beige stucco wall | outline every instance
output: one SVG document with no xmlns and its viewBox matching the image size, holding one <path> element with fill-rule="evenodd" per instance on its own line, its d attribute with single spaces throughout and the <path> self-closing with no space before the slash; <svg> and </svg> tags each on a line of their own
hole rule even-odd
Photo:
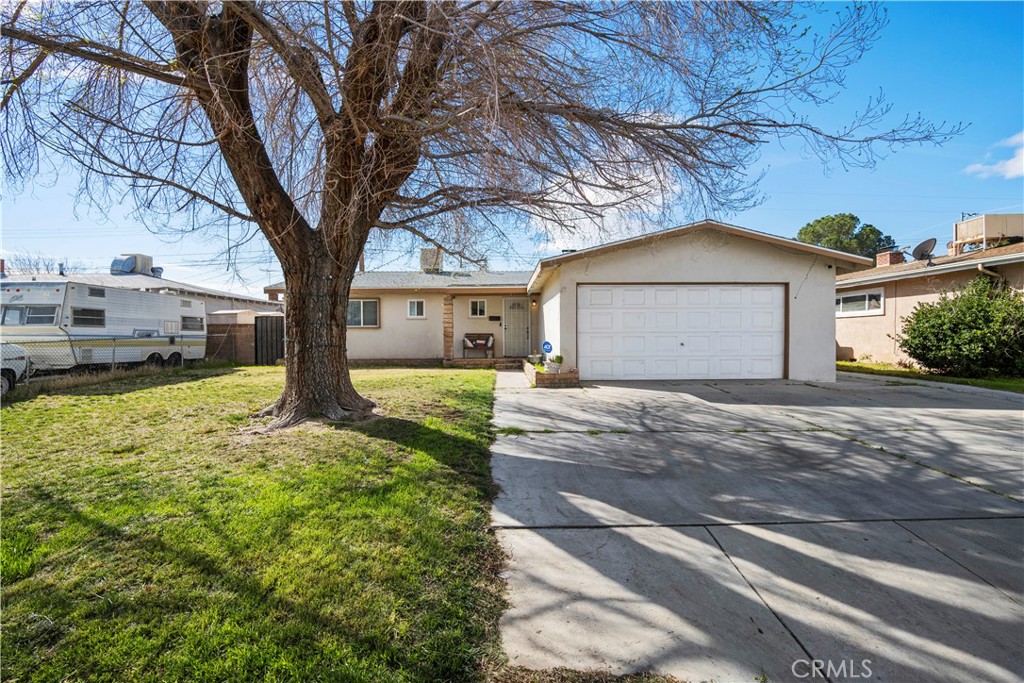
<svg viewBox="0 0 1024 683">
<path fill-rule="evenodd" d="M 504 357 L 503 321 L 491 321 L 487 319 L 492 316 L 504 317 L 504 299 L 509 298 L 527 298 L 533 301 L 538 297 L 527 297 L 525 293 L 516 295 L 459 295 L 453 297 L 454 358 L 463 358 L 463 338 L 466 333 L 489 333 L 495 335 L 495 357 Z M 486 300 L 487 318 L 470 318 L 470 300 Z M 534 333 L 536 329 L 537 307 L 530 304 L 531 314 L 531 347 L 539 346 Z M 471 352 L 469 358 L 481 357 L 481 352 Z"/>
<path fill-rule="evenodd" d="M 442 318 L 442 295 L 436 293 L 359 291 L 351 296 L 355 299 L 372 298 L 380 300 L 380 328 L 348 328 L 348 356 L 353 359 L 439 359 L 443 357 Z M 409 299 L 424 299 L 426 319 L 411 319 L 407 317 Z"/>
<path fill-rule="evenodd" d="M 560 354 L 561 342 L 560 326 L 561 314 L 561 291 L 562 287 L 559 278 L 555 276 L 546 283 L 540 295 L 538 308 L 539 312 L 535 347 L 537 351 L 542 351 L 542 345 L 544 341 L 549 341 L 553 347 L 552 355 Z"/>
<path fill-rule="evenodd" d="M 869 285 L 839 290 L 838 294 L 847 294 L 884 288 L 883 315 L 840 317 L 836 319 L 836 353 L 838 359 L 866 360 L 889 363 L 909 362 L 909 358 L 899 349 L 896 339 L 902 328 L 904 318 L 910 314 L 919 303 L 930 303 L 940 299 L 940 293 L 957 290 L 980 274 L 975 270 L 970 270 L 888 282 L 883 285 Z M 1011 286 L 1020 291 L 1024 290 L 1024 263 L 1003 264 L 997 269 L 1007 279 Z"/>
<path fill-rule="evenodd" d="M 802 380 L 835 381 L 835 324 L 834 309 L 835 261 L 831 258 L 775 246 L 756 240 L 707 229 L 679 237 L 566 263 L 551 274 L 542 291 L 545 302 L 541 333 L 556 346 L 554 352 L 562 354 L 568 368 L 576 368 L 577 351 L 576 332 L 577 285 L 603 283 L 732 283 L 785 283 L 789 284 L 788 317 L 788 378 Z M 557 306 L 557 314 L 548 315 L 549 306 Z"/>
</svg>

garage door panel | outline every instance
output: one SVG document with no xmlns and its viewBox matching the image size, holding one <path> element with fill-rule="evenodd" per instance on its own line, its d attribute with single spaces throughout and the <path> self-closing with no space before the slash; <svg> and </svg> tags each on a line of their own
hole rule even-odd
<svg viewBox="0 0 1024 683">
<path fill-rule="evenodd" d="M 718 328 L 724 330 L 737 330 L 743 328 L 743 311 L 737 310 L 718 311 Z"/>
<path fill-rule="evenodd" d="M 712 352 L 712 337 L 709 335 L 687 335 L 683 348 L 689 354 L 703 354 Z"/>
<path fill-rule="evenodd" d="M 673 335 L 669 336 L 662 335 L 654 336 L 654 351 L 658 356 L 668 354 L 675 355 L 678 351 L 678 347 L 680 343 L 677 336 Z"/>
<path fill-rule="evenodd" d="M 679 293 L 678 289 L 673 287 L 674 288 L 658 288 L 654 290 L 654 305 L 659 307 L 666 306 L 674 307 L 679 305 Z"/>
<path fill-rule="evenodd" d="M 594 330 L 613 330 L 615 326 L 614 316 L 612 312 L 603 312 L 591 311 L 587 317 L 587 328 Z"/>
<path fill-rule="evenodd" d="M 621 292 L 621 305 L 628 307 L 644 307 L 646 303 L 645 298 L 646 292 L 644 288 L 623 288 Z"/>
<path fill-rule="evenodd" d="M 644 378 L 646 375 L 646 363 L 644 359 L 630 358 L 625 358 L 621 360 L 624 379 Z"/>
<path fill-rule="evenodd" d="M 679 320 L 679 314 L 674 311 L 656 311 L 653 313 L 654 327 L 654 331 L 665 332 L 669 331 L 674 332 L 678 330 Z"/>
<path fill-rule="evenodd" d="M 582 379 L 673 379 L 777 378 L 783 375 L 785 308 L 784 288 L 778 285 L 674 286 L 581 286 L 579 300 L 579 368 Z"/>
<path fill-rule="evenodd" d="M 723 335 L 718 335 L 718 352 L 721 354 L 741 354 L 743 349 L 743 338 L 738 335 Z"/>
<path fill-rule="evenodd" d="M 587 355 L 612 355 L 615 353 L 614 346 L 614 337 L 607 335 L 591 335 L 587 340 L 585 347 L 582 345 L 580 346 L 590 353 Z"/>
<path fill-rule="evenodd" d="M 713 290 L 718 292 L 718 300 L 717 302 L 719 306 L 742 306 L 744 303 L 743 298 L 743 289 L 739 287 L 720 287 Z"/>
<path fill-rule="evenodd" d="M 647 350 L 646 340 L 644 336 L 630 335 L 622 336 L 622 349 L 621 353 L 626 355 L 641 354 L 645 354 Z"/>
<path fill-rule="evenodd" d="M 770 305 L 775 302 L 774 294 L 775 292 L 774 288 L 760 287 L 750 287 L 750 304 L 757 306 Z"/>
<path fill-rule="evenodd" d="M 678 360 L 673 358 L 669 359 L 663 358 L 656 358 L 654 361 L 654 372 L 657 377 L 663 379 L 671 379 L 679 376 L 680 372 Z"/>
<path fill-rule="evenodd" d="M 712 311 L 687 311 L 685 315 L 686 325 L 687 330 L 696 331 L 710 331 L 712 328 Z"/>
<path fill-rule="evenodd" d="M 586 289 L 586 303 L 593 307 L 605 306 L 609 306 L 613 305 L 613 289 L 607 287 L 599 288 L 595 287 Z"/>
<path fill-rule="evenodd" d="M 686 293 L 686 303 L 690 306 L 711 306 L 710 289 L 707 287 L 689 287 L 685 289 Z"/>
<path fill-rule="evenodd" d="M 646 323 L 646 313 L 643 311 L 622 311 L 622 327 L 627 330 L 641 330 L 645 329 Z"/>
</svg>

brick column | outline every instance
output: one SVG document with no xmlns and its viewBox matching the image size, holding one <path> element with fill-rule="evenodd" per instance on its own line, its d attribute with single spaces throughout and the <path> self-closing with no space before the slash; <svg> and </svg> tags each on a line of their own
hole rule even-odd
<svg viewBox="0 0 1024 683">
<path fill-rule="evenodd" d="M 445 359 L 453 359 L 454 339 L 453 300 L 453 296 L 445 294 L 443 298 L 442 320 L 443 328 L 443 350 Z"/>
</svg>

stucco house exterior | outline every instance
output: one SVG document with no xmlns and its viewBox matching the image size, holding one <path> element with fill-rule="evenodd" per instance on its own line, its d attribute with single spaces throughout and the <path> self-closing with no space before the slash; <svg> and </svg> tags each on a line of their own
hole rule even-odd
<svg viewBox="0 0 1024 683">
<path fill-rule="evenodd" d="M 897 340 L 905 319 L 918 304 L 937 301 L 943 292 L 954 292 L 979 275 L 1002 280 L 1018 291 L 1024 290 L 1024 214 L 980 216 L 954 225 L 954 239 L 948 243 L 948 255 L 906 262 L 903 252 L 884 252 L 878 255 L 876 267 L 837 276 L 835 302 L 837 358 L 841 360 L 866 360 L 889 363 L 902 363 L 911 361 L 899 348 Z"/>
<path fill-rule="evenodd" d="M 357 272 L 353 283 L 349 311 L 349 356 L 354 359 L 446 359 L 454 362 L 476 354 L 463 348 L 465 334 L 493 333 L 495 357 L 521 357 L 550 343 L 551 353 L 564 356 L 563 370 L 578 371 L 581 380 L 779 378 L 832 381 L 835 376 L 835 319 L 833 312 L 836 275 L 872 265 L 870 259 L 714 221 L 704 221 L 540 260 L 533 272 L 444 271 L 435 255 L 421 260 L 438 266 L 425 272 Z M 281 297 L 284 283 L 265 288 L 270 297 Z"/>
</svg>

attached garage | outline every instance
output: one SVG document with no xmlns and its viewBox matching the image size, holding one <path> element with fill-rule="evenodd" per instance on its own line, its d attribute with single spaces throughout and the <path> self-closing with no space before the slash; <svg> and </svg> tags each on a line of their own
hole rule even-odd
<svg viewBox="0 0 1024 683">
<path fill-rule="evenodd" d="M 541 260 L 527 288 L 535 306 L 539 306 L 537 339 L 550 342 L 554 353 L 564 356 L 564 367 L 578 370 L 581 380 L 644 380 L 787 379 L 835 381 L 835 275 L 871 265 L 869 259 L 712 221 L 693 224 Z"/>
<path fill-rule="evenodd" d="M 785 374 L 785 284 L 737 285 L 680 284 L 639 286 L 621 285 L 578 285 L 578 321 L 579 369 L 581 378 L 594 380 L 635 379 L 761 379 L 782 378 Z"/>
</svg>

